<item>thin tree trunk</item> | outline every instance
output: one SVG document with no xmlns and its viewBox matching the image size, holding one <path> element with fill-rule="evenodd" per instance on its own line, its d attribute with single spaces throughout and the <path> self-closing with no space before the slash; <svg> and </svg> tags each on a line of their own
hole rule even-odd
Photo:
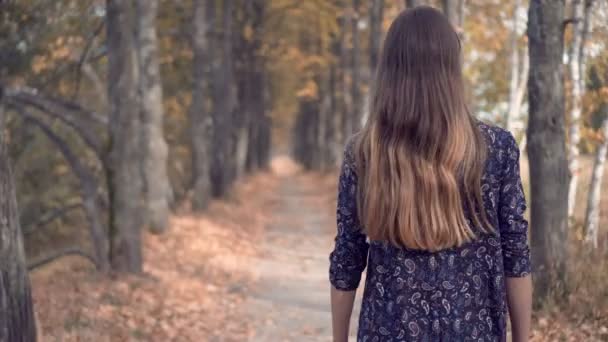
<svg viewBox="0 0 608 342">
<path fill-rule="evenodd" d="M 587 202 L 587 207 L 585 219 L 585 241 L 591 244 L 594 248 L 598 248 L 598 236 L 600 216 L 601 191 L 607 152 L 608 154 L 608 112 L 603 121 L 601 129 L 603 140 L 597 149 L 590 184 Z"/>
<path fill-rule="evenodd" d="M 353 73 L 351 69 L 353 63 L 349 60 L 349 56 L 347 42 L 347 35 L 350 19 L 351 21 L 350 15 L 347 15 L 340 19 L 340 64 L 342 68 L 341 78 L 343 106 L 341 113 L 341 123 L 343 143 L 349 138 L 353 131 L 354 123 L 353 115 L 352 114 L 354 110 L 351 87 L 349 87 L 352 83 L 352 78 L 350 81 L 348 75 Z"/>
<path fill-rule="evenodd" d="M 235 158 L 237 135 L 239 126 L 235 121 L 235 110 L 237 103 L 232 50 L 233 46 L 232 42 L 233 38 L 232 20 L 234 4 L 233 0 L 223 0 L 222 5 L 222 33 L 221 46 L 216 50 L 221 51 L 221 58 L 214 58 L 213 95 L 215 105 L 213 115 L 213 125 L 214 129 L 212 149 L 213 161 L 211 172 L 212 194 L 217 197 L 225 196 L 235 178 L 236 170 L 236 162 Z"/>
<path fill-rule="evenodd" d="M 583 65 L 585 53 L 585 41 L 589 28 L 589 22 L 587 15 L 591 7 L 592 1 L 573 0 L 573 16 L 575 20 L 572 23 L 572 30 L 573 34 L 569 54 L 569 67 L 572 86 L 572 106 L 570 114 L 568 155 L 569 163 L 569 169 L 571 176 L 569 186 L 568 209 L 568 216 L 572 217 L 574 212 L 576 201 L 576 197 L 580 172 L 579 153 L 579 146 L 581 138 L 580 130 L 582 111 L 582 100 L 584 93 L 584 89 L 585 69 Z"/>
<path fill-rule="evenodd" d="M 172 199 L 172 189 L 169 181 L 167 169 L 168 147 L 163 134 L 163 94 L 158 55 L 158 42 L 156 28 L 156 19 L 158 7 L 158 0 L 137 0 L 137 36 L 140 77 L 141 116 L 143 126 L 144 150 L 143 167 L 145 196 L 144 201 L 144 217 L 149 228 L 152 232 L 161 233 L 167 229 L 170 212 L 170 203 Z"/>
<path fill-rule="evenodd" d="M 5 114 L 3 110 L 1 88 L 0 91 L 0 341 L 7 342 L 33 342 L 37 340 L 35 319 L 30 287 L 23 246 L 14 182 L 7 149 L 4 123 L 5 119 Z"/>
<path fill-rule="evenodd" d="M 510 131 L 514 131 L 514 122 L 521 119 L 521 109 L 526 91 L 529 72 L 529 66 L 528 47 L 524 48 L 520 55 L 517 42 L 519 39 L 516 29 L 519 24 L 518 12 L 521 6 L 521 0 L 516 0 L 513 16 L 513 26 L 511 46 L 511 77 L 509 97 L 509 105 L 505 120 L 505 128 Z"/>
<path fill-rule="evenodd" d="M 210 45 L 211 31 L 214 27 L 216 10 L 214 1 L 195 0 L 193 4 L 194 8 L 192 45 L 194 54 L 193 61 L 193 74 L 194 80 L 191 106 L 189 111 L 191 152 L 192 156 L 192 176 L 193 192 L 192 205 L 194 210 L 206 210 L 211 196 L 211 149 L 213 129 L 213 119 L 207 105 L 210 88 L 208 84 L 210 78 L 209 65 L 211 61 Z"/>
<path fill-rule="evenodd" d="M 370 75 L 374 75 L 378 61 L 381 47 L 382 27 L 384 7 L 384 0 L 372 0 L 370 11 L 370 26 L 369 33 L 370 43 L 369 41 L 370 58 L 369 63 Z"/>
<path fill-rule="evenodd" d="M 442 4 L 444 13 L 448 18 L 456 30 L 460 33 L 462 32 L 462 28 L 464 17 L 464 0 L 442 0 Z"/>
<path fill-rule="evenodd" d="M 528 86 L 530 109 L 527 136 L 527 147 L 530 165 L 531 205 L 531 226 L 533 227 L 531 243 L 535 267 L 535 296 L 539 302 L 545 298 L 552 286 L 559 285 L 565 273 L 567 257 L 568 225 L 567 208 L 569 175 L 566 154 L 564 124 L 564 94 L 562 57 L 564 49 L 563 36 L 564 0 L 531 0 L 529 9 L 528 36 L 529 40 L 530 72 Z"/>
<path fill-rule="evenodd" d="M 406 8 L 410 8 L 424 4 L 424 1 L 422 0 L 405 0 L 405 4 Z"/>
<path fill-rule="evenodd" d="M 353 58 L 351 58 L 352 64 L 351 68 L 352 74 L 352 82 L 351 86 L 353 105 L 353 109 L 352 113 L 353 117 L 353 126 L 350 134 L 359 131 L 362 124 L 362 114 L 364 110 L 362 105 L 361 82 L 360 41 L 359 29 L 360 11 L 360 0 L 353 0 L 353 15 L 351 23 L 352 35 L 352 40 L 353 44 L 351 53 Z"/>
<path fill-rule="evenodd" d="M 108 97 L 111 109 L 109 126 L 110 146 L 108 169 L 110 208 L 110 256 L 112 267 L 119 271 L 138 272 L 142 270 L 141 230 L 142 220 L 142 197 L 143 193 L 142 170 L 143 146 L 140 132 L 142 127 L 139 116 L 140 110 L 138 99 L 139 68 L 137 59 L 134 29 L 134 10 L 129 0 L 107 0 L 108 88 Z"/>
</svg>

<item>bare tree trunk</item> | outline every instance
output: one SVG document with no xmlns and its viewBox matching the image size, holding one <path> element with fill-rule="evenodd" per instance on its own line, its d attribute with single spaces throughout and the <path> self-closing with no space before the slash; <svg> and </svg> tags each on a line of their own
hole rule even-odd
<svg viewBox="0 0 608 342">
<path fill-rule="evenodd" d="M 158 55 L 158 42 L 156 28 L 156 19 L 158 7 L 158 0 L 137 0 L 137 36 L 140 77 L 141 116 L 143 125 L 144 151 L 143 165 L 144 183 L 144 216 L 151 231 L 159 234 L 167 229 L 170 212 L 170 203 L 172 199 L 172 190 L 167 171 L 168 147 L 163 134 L 163 94 Z"/>
<path fill-rule="evenodd" d="M 118 271 L 137 272 L 142 270 L 141 230 L 142 220 L 142 203 L 143 188 L 141 163 L 143 156 L 143 146 L 140 132 L 142 128 L 139 116 L 140 110 L 138 99 L 139 68 L 137 59 L 134 29 L 134 10 L 130 0 L 107 0 L 108 85 L 108 97 L 110 105 L 110 120 L 109 125 L 110 147 L 108 168 L 110 208 L 110 257 L 112 266 Z"/>
<path fill-rule="evenodd" d="M 373 0 L 371 5 L 370 14 L 370 30 L 369 36 L 370 40 L 369 44 L 370 56 L 370 62 L 369 66 L 371 75 L 374 75 L 378 61 L 381 47 L 382 27 L 384 7 L 384 0 Z"/>
<path fill-rule="evenodd" d="M 464 0 L 442 0 L 443 9 L 444 13 L 448 18 L 456 30 L 460 33 L 462 33 L 464 17 Z"/>
<path fill-rule="evenodd" d="M 359 32 L 360 8 L 360 0 L 353 0 L 353 15 L 351 23 L 352 35 L 352 40 L 353 44 L 351 53 L 353 58 L 351 58 L 352 64 L 351 68 L 352 76 L 352 82 L 351 86 L 353 107 L 352 113 L 353 119 L 353 126 L 350 134 L 352 134 L 360 129 L 362 125 L 362 114 L 364 110 L 362 105 L 361 82 L 361 72 Z"/>
<path fill-rule="evenodd" d="M 569 189 L 568 216 L 572 217 L 574 212 L 576 201 L 576 196 L 580 171 L 579 158 L 579 146 L 581 138 L 580 130 L 582 111 L 582 101 L 584 90 L 585 69 L 583 65 L 584 61 L 585 50 L 584 46 L 589 26 L 587 15 L 593 1 L 573 0 L 573 4 L 572 41 L 569 53 L 569 67 L 572 86 L 572 106 L 570 115 L 569 132 L 569 143 L 568 148 L 569 170 L 571 174 Z"/>
<path fill-rule="evenodd" d="M 527 147 L 530 165 L 531 205 L 531 224 L 534 228 L 531 241 L 535 267 L 535 292 L 538 302 L 544 299 L 551 287 L 563 281 L 567 258 L 568 224 L 567 210 L 568 190 L 567 186 L 569 179 L 566 154 L 564 124 L 564 94 L 562 57 L 564 49 L 563 36 L 564 0 L 531 0 L 529 9 L 528 36 L 529 40 L 530 72 L 528 86 L 530 109 L 527 136 Z"/>
<path fill-rule="evenodd" d="M 341 124 L 343 143 L 352 134 L 354 125 L 353 113 L 354 109 L 352 96 L 352 92 L 350 87 L 352 80 L 348 79 L 348 75 L 352 73 L 350 69 L 352 63 L 349 58 L 347 39 L 348 26 L 351 19 L 348 14 L 340 19 L 340 65 L 342 66 L 342 70 L 340 82 L 342 87 L 342 93 L 343 105 L 341 113 Z"/>
<path fill-rule="evenodd" d="M 0 94 L 0 341 L 7 342 L 33 342 L 37 340 L 35 319 L 31 294 L 30 284 L 27 271 L 18 211 L 14 183 L 7 150 L 5 143 L 5 129 L 4 124 L 5 116 L 2 103 L 2 94 Z"/>
<path fill-rule="evenodd" d="M 410 8 L 424 4 L 424 1 L 422 0 L 405 0 L 405 4 L 406 8 Z"/>
<path fill-rule="evenodd" d="M 218 198 L 226 195 L 236 175 L 236 163 L 235 156 L 238 127 L 235 121 L 235 111 L 237 103 L 232 48 L 233 33 L 232 24 L 234 4 L 233 0 L 223 0 L 222 5 L 222 35 L 221 44 L 217 50 L 221 52 L 221 58 L 214 58 L 213 95 L 215 105 L 213 115 L 213 125 L 214 129 L 212 149 L 213 160 L 211 171 L 212 194 Z"/>
<path fill-rule="evenodd" d="M 511 43 L 510 60 L 510 76 L 509 99 L 509 106 L 505 120 L 505 128 L 510 131 L 513 129 L 513 121 L 517 119 L 519 115 L 520 105 L 517 101 L 517 94 L 520 87 L 525 87 L 525 78 L 520 76 L 520 63 L 518 43 L 519 39 L 519 35 L 517 30 L 519 25 L 519 11 L 521 7 L 521 0 L 515 0 L 512 19 Z M 525 56 L 524 56 L 524 62 L 529 59 Z"/>
<path fill-rule="evenodd" d="M 597 149 L 590 184 L 587 202 L 587 207 L 585 219 L 585 241 L 591 244 L 594 248 L 598 248 L 598 235 L 600 215 L 601 190 L 605 166 L 606 158 L 608 151 L 608 112 L 603 121 L 601 129 L 603 140 Z"/>
<path fill-rule="evenodd" d="M 211 149 L 213 130 L 213 120 L 207 103 L 210 88 L 208 84 L 211 78 L 209 67 L 211 60 L 211 31 L 214 27 L 216 10 L 214 1 L 195 0 L 193 4 L 194 8 L 192 45 L 194 54 L 193 63 L 193 75 L 194 79 L 192 99 L 189 115 L 190 127 L 190 138 L 192 158 L 192 176 L 193 192 L 192 205 L 195 210 L 203 210 L 207 208 L 211 195 Z"/>
</svg>

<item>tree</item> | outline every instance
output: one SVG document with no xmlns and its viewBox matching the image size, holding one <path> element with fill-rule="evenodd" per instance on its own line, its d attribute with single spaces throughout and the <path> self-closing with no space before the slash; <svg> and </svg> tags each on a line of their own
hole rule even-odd
<svg viewBox="0 0 608 342">
<path fill-rule="evenodd" d="M 353 10 L 353 15 L 351 19 L 352 48 L 351 51 L 351 71 L 352 73 L 351 78 L 352 82 L 351 86 L 353 109 L 351 114 L 352 116 L 353 125 L 348 135 L 352 134 L 360 129 L 364 110 L 362 101 L 361 86 L 361 74 L 359 30 L 360 10 L 360 0 L 353 0 L 352 8 Z"/>
<path fill-rule="evenodd" d="M 156 18 L 158 6 L 158 0 L 137 0 L 137 38 L 140 73 L 139 90 L 141 98 L 141 114 L 144 143 L 143 169 L 145 196 L 144 203 L 145 217 L 152 232 L 162 232 L 167 229 L 170 210 L 170 202 L 172 198 L 172 191 L 167 172 L 168 147 L 163 134 L 163 96 L 161 78 L 158 57 L 158 42 L 156 30 Z"/>
<path fill-rule="evenodd" d="M 384 0 L 373 0 L 371 5 L 370 12 L 370 20 L 369 47 L 370 55 L 369 66 L 372 76 L 374 73 L 378 62 L 381 46 L 382 29 L 384 6 Z"/>
<path fill-rule="evenodd" d="M 513 122 L 520 117 L 521 108 L 525 92 L 529 70 L 529 59 L 527 55 L 527 49 L 524 48 L 523 59 L 520 59 L 519 38 L 518 28 L 520 19 L 521 0 L 515 0 L 513 11 L 512 27 L 511 34 L 510 69 L 509 100 L 509 105 L 505 120 L 505 128 L 510 131 L 513 129 Z"/>
<path fill-rule="evenodd" d="M 535 281 L 535 289 L 536 297 L 539 301 L 545 298 L 552 284 L 562 281 L 567 262 L 568 220 L 567 213 L 568 189 L 567 185 L 569 180 L 566 155 L 564 124 L 564 96 L 562 56 L 564 49 L 563 36 L 564 0 L 531 0 L 529 10 L 528 37 L 529 41 L 530 73 L 528 88 L 530 109 L 527 133 L 527 148 L 530 164 L 531 214 L 532 237 L 531 241 L 533 261 L 536 266 Z"/>
<path fill-rule="evenodd" d="M 29 280 L 26 266 L 15 190 L 12 172 L 9 161 L 7 147 L 5 143 L 6 138 L 4 125 L 5 115 L 2 102 L 2 95 L 0 89 L 0 235 L 1 239 L 0 248 L 0 341 L 13 342 L 36 342 L 36 327 Z"/>
<path fill-rule="evenodd" d="M 233 36 L 233 16 L 234 4 L 233 0 L 224 0 L 222 4 L 222 36 L 215 49 L 220 55 L 214 59 L 213 68 L 213 100 L 214 104 L 213 117 L 213 136 L 212 149 L 213 161 L 211 169 L 212 194 L 218 198 L 226 195 L 236 176 L 236 148 L 237 134 L 235 118 L 235 111 L 237 104 L 237 91 L 234 80 Z"/>
<path fill-rule="evenodd" d="M 442 0 L 443 10 L 445 14 L 448 18 L 457 31 L 461 32 L 464 18 L 464 0 Z"/>
<path fill-rule="evenodd" d="M 405 0 L 406 9 L 407 8 L 412 8 L 416 6 L 422 5 L 424 3 L 423 0 Z"/>
<path fill-rule="evenodd" d="M 572 85 L 572 106 L 570 114 L 568 154 L 568 165 L 571 176 L 569 185 L 568 210 L 568 215 L 570 218 L 573 214 L 575 206 L 578 181 L 580 171 L 579 158 L 579 146 L 581 139 L 581 135 L 580 131 L 582 111 L 582 101 L 584 90 L 585 68 L 584 64 L 585 56 L 585 41 L 589 31 L 589 16 L 593 1 L 591 0 L 573 0 L 572 36 L 572 40 L 569 53 L 569 68 Z"/>
<path fill-rule="evenodd" d="M 215 1 L 194 0 L 194 5 L 192 43 L 194 56 L 193 63 L 193 71 L 194 81 L 191 106 L 189 111 L 190 131 L 189 130 L 192 157 L 193 195 L 193 209 L 198 210 L 206 209 L 211 195 L 211 150 L 213 121 L 208 104 L 209 86 L 210 77 L 211 47 L 210 41 L 213 28 L 215 24 Z"/>
<path fill-rule="evenodd" d="M 604 99 L 597 110 L 595 114 L 601 118 L 601 125 L 599 131 L 602 139 L 596 149 L 592 173 L 592 177 L 589 186 L 585 219 L 584 223 L 585 241 L 594 248 L 598 248 L 598 235 L 600 220 L 600 209 L 603 179 L 606 159 L 608 151 L 608 102 Z M 605 66 L 598 68 L 595 64 L 590 71 L 590 85 L 589 90 L 602 92 L 608 82 L 608 72 Z M 604 69 L 604 77 L 602 78 L 598 69 Z"/>
<path fill-rule="evenodd" d="M 138 97 L 139 67 L 137 61 L 134 28 L 134 8 L 129 0 L 107 0 L 108 89 L 110 108 L 109 130 L 110 144 L 109 160 L 107 167 L 110 204 L 110 256 L 112 267 L 119 271 L 138 272 L 142 270 L 141 232 L 142 218 L 141 206 L 143 190 L 141 165 L 143 156 L 141 133 L 140 110 Z"/>
</svg>

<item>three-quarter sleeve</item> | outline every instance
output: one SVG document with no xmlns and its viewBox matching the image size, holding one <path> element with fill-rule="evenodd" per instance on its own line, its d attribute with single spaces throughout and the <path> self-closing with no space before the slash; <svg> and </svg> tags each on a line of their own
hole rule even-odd
<svg viewBox="0 0 608 342">
<path fill-rule="evenodd" d="M 357 214 L 357 205 L 356 201 L 357 187 L 357 177 L 351 147 L 349 143 L 345 151 L 339 179 L 337 206 L 337 234 L 335 240 L 335 246 L 330 255 L 330 267 L 329 274 L 331 283 L 336 289 L 346 291 L 351 291 L 356 289 L 360 283 L 361 275 L 366 266 L 369 245 L 365 235 L 362 231 Z"/>
<path fill-rule="evenodd" d="M 530 251 L 528 243 L 528 222 L 524 217 L 524 213 L 526 209 L 526 202 L 521 180 L 519 162 L 520 152 L 516 142 L 512 135 L 508 133 L 505 148 L 503 174 L 499 197 L 498 215 L 502 249 L 505 276 L 510 277 L 522 277 L 530 274 L 531 269 L 530 258 Z"/>
</svg>

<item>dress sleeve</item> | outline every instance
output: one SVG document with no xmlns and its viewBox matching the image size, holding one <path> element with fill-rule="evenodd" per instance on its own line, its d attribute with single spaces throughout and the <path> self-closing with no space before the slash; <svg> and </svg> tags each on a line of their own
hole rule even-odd
<svg viewBox="0 0 608 342">
<path fill-rule="evenodd" d="M 357 176 L 355 172 L 354 159 L 352 155 L 352 151 L 348 145 L 345 151 L 339 179 L 337 206 L 337 234 L 335 240 L 335 246 L 330 255 L 330 267 L 329 274 L 331 283 L 336 289 L 346 291 L 351 291 L 356 289 L 360 283 L 361 275 L 366 266 L 369 245 L 365 235 L 362 231 L 357 214 L 356 193 L 357 195 Z"/>
<path fill-rule="evenodd" d="M 530 251 L 528 243 L 528 222 L 524 217 L 524 213 L 526 209 L 526 202 L 521 180 L 519 162 L 520 152 L 516 142 L 512 135 L 509 132 L 506 140 L 505 159 L 502 180 L 499 197 L 499 225 L 503 255 L 503 260 L 505 276 L 510 277 L 522 277 L 530 274 L 531 269 L 530 258 Z"/>
</svg>

